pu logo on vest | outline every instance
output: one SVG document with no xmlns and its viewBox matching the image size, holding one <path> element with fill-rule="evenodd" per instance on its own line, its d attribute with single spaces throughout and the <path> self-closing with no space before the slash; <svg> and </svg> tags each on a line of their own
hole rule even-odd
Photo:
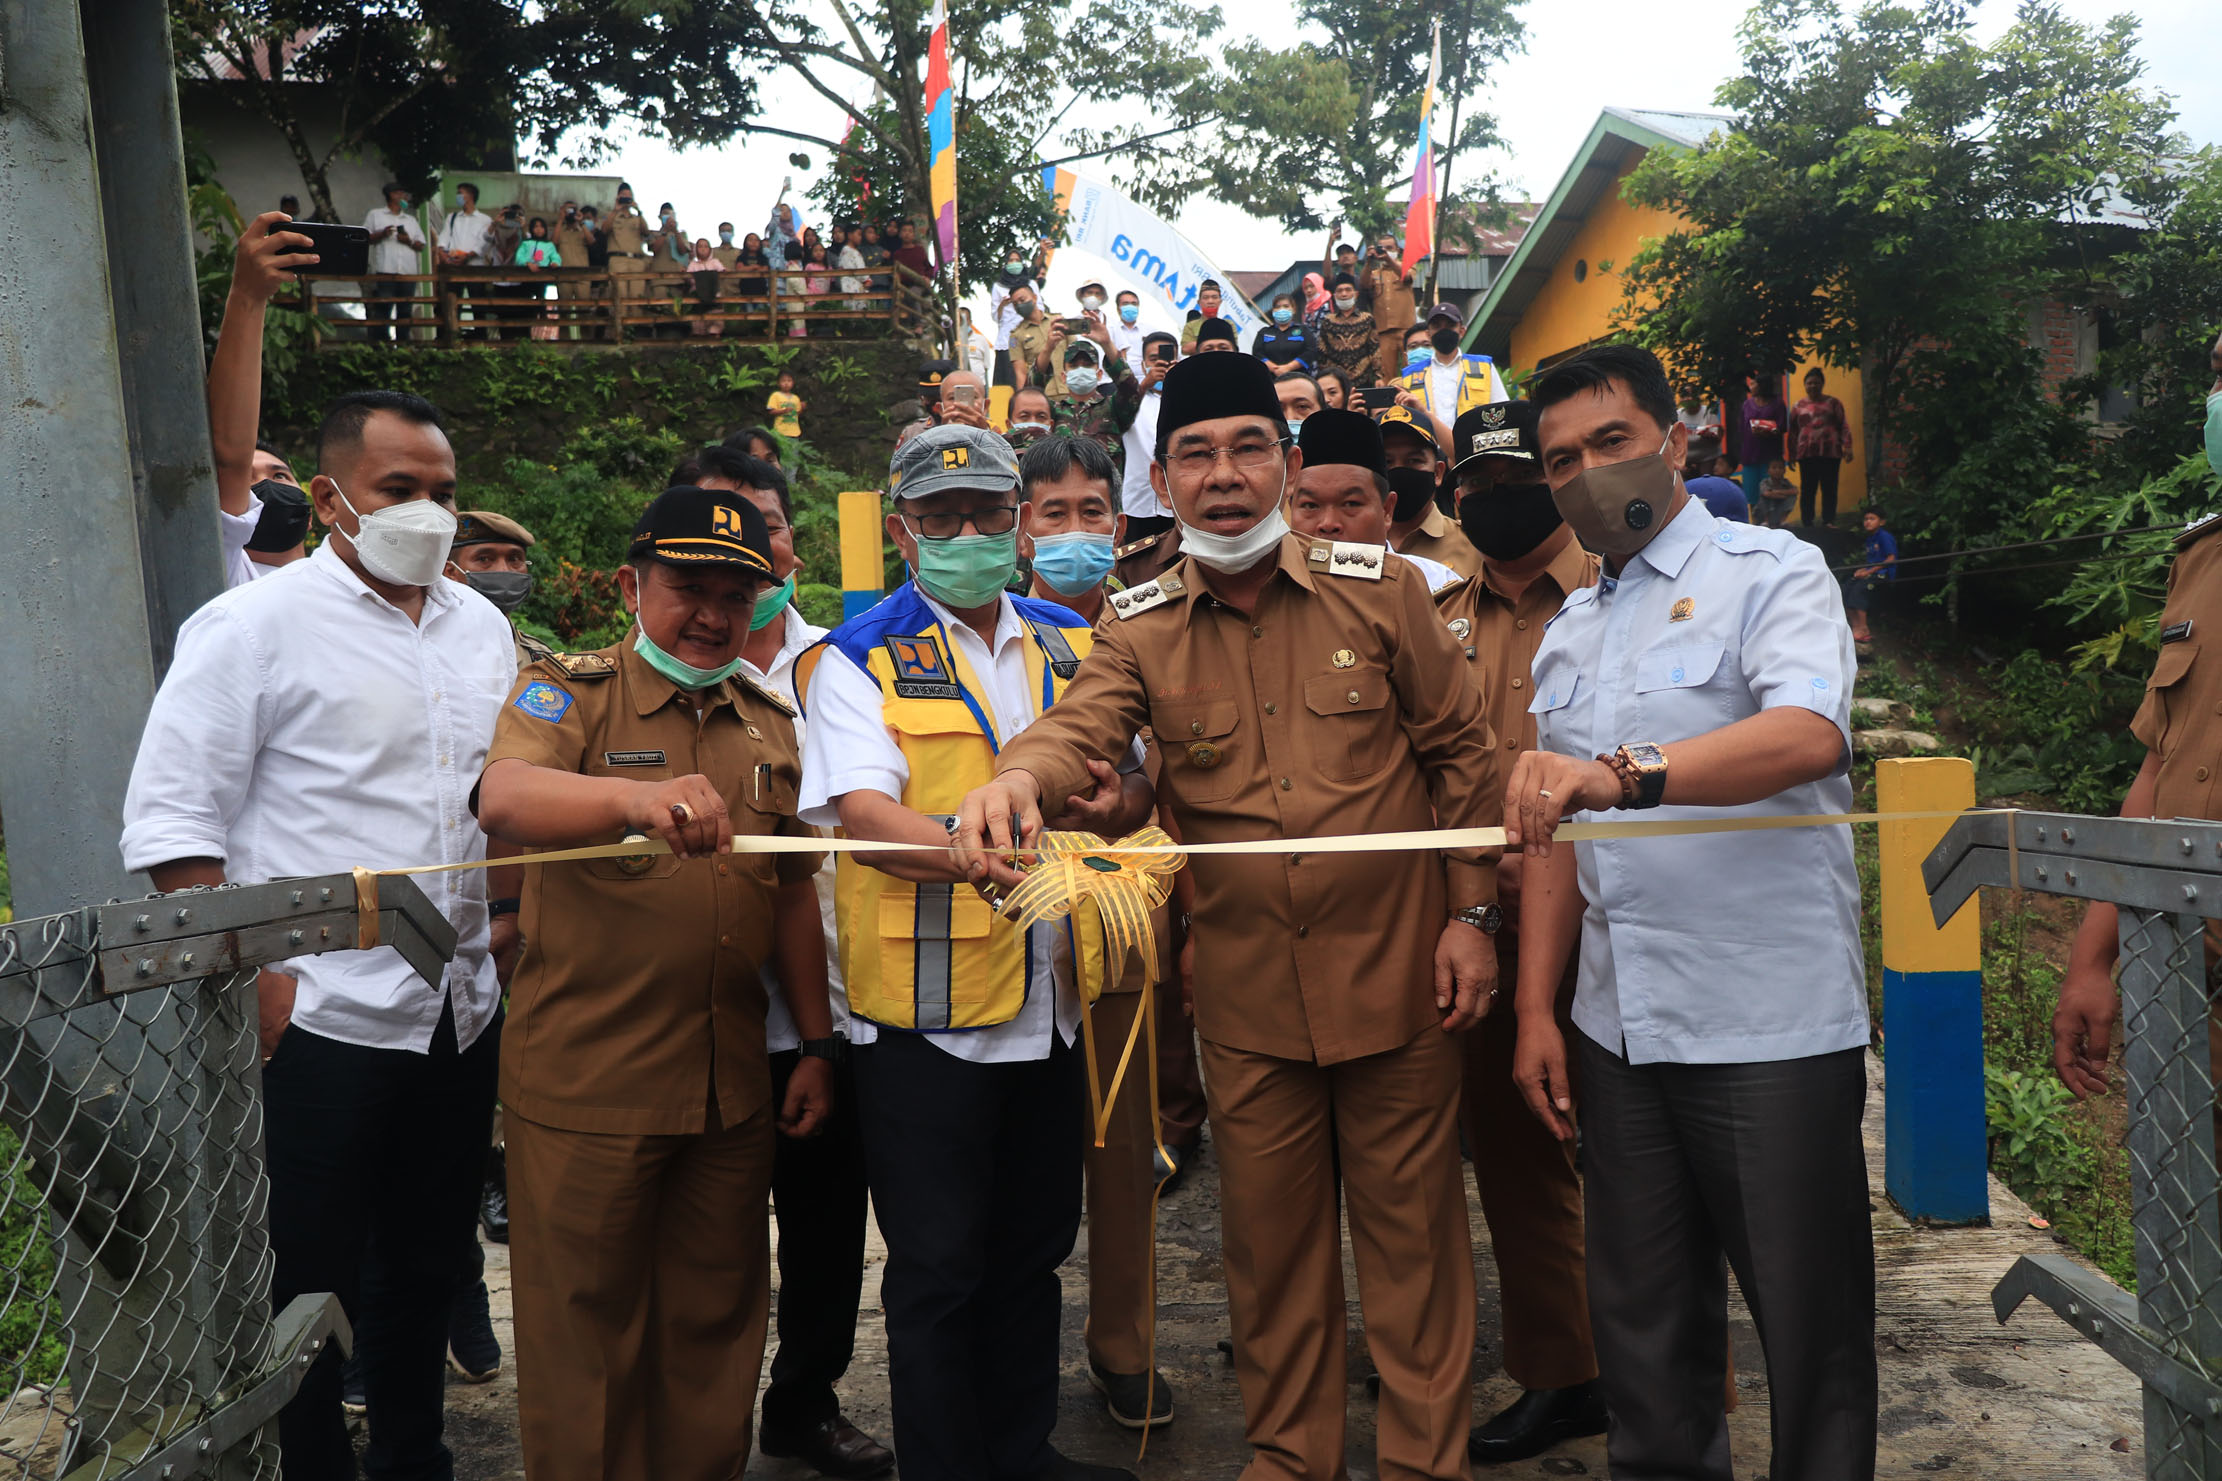
<svg viewBox="0 0 2222 1481">
<path fill-rule="evenodd" d="M 915 636 L 891 636 L 882 640 L 894 664 L 893 686 L 896 697 L 907 698 L 958 700 L 961 696 L 951 668 L 935 636 L 928 634 Z"/>
</svg>

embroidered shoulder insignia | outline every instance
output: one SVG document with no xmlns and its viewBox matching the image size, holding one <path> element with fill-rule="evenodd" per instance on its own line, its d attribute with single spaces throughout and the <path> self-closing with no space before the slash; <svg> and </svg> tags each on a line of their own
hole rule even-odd
<svg viewBox="0 0 2222 1481">
<path fill-rule="evenodd" d="M 553 684 L 542 681 L 535 681 L 524 686 L 512 703 L 514 707 L 535 718 L 550 722 L 560 722 L 574 703 L 573 697 Z"/>
<path fill-rule="evenodd" d="M 795 706 L 782 695 L 765 684 L 742 672 L 736 671 L 731 677 L 732 681 L 768 702 L 782 713 L 791 717 L 796 713 Z"/>
<path fill-rule="evenodd" d="M 2179 548 L 2189 545 L 2222 527 L 2222 510 L 2191 522 L 2175 539 L 2175 543 Z"/>
<path fill-rule="evenodd" d="M 1383 546 L 1338 541 L 1324 547 L 1314 546 L 1313 563 L 1317 563 L 1317 551 L 1325 547 L 1331 552 L 1326 568 L 1334 574 L 1379 581 L 1390 552 Z"/>
<path fill-rule="evenodd" d="M 606 654 L 595 652 L 581 653 L 552 653 L 549 659 L 571 678 L 593 680 L 609 678 L 616 673 L 616 665 Z"/>
<path fill-rule="evenodd" d="M 1152 548 L 1158 542 L 1159 536 L 1147 536 L 1117 547 L 1114 551 L 1114 560 L 1123 560 Z"/>
<path fill-rule="evenodd" d="M 1140 613 L 1168 602 L 1183 590 L 1177 578 L 1169 575 L 1111 595 L 1112 610 L 1122 620 L 1134 617 Z"/>
<path fill-rule="evenodd" d="M 554 656 L 554 651 L 549 645 L 529 633 L 519 630 L 513 630 L 514 642 L 520 656 L 520 666 L 544 661 Z"/>
</svg>

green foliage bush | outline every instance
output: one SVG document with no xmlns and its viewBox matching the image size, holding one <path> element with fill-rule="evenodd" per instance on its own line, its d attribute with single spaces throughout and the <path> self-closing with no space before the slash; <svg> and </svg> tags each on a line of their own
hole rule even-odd
<svg viewBox="0 0 2222 1481">
<path fill-rule="evenodd" d="M 26 1382 L 49 1382 L 60 1376 L 64 1347 L 58 1328 L 58 1317 L 48 1296 L 55 1278 L 55 1263 L 43 1198 L 29 1176 L 15 1132 L 0 1126 L 0 1212 L 0 1270 L 8 1273 L 4 1307 L 0 1305 L 0 1371 L 20 1372 Z"/>
</svg>

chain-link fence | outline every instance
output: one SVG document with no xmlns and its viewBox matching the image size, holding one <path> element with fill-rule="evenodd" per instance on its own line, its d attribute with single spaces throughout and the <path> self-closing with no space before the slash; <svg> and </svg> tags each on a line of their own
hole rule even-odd
<svg viewBox="0 0 2222 1481">
<path fill-rule="evenodd" d="M 0 1392 L 0 1480 L 276 1476 L 277 1448 L 266 1428 L 324 1342 L 347 1331 L 332 1297 L 306 1297 L 272 1314 L 255 992 L 259 967 L 289 958 L 385 941 L 436 983 L 455 934 L 411 882 L 339 876 L 118 902 L 0 926 Z"/>
<path fill-rule="evenodd" d="M 1981 885 L 2015 887 L 2115 903 L 2120 915 L 2121 1054 L 2127 1104 L 2138 1291 L 2134 1297 L 2071 1259 L 2047 1255 L 2021 1259 L 1994 1290 L 1994 1308 L 2002 1323 L 2029 1296 L 2039 1299 L 2137 1374 L 2144 1384 L 2146 1474 L 2169 1481 L 2222 1481 L 2222 1229 L 2218 1207 L 2213 1025 L 2206 915 L 2222 916 L 2222 823 L 2079 818 L 2067 814 L 1976 814 L 1958 819 L 1923 867 L 1940 925 Z"/>
</svg>

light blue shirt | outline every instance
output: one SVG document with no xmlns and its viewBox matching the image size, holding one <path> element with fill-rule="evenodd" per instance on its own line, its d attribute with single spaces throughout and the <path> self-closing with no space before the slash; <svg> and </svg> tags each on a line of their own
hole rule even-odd
<svg viewBox="0 0 2222 1481">
<path fill-rule="evenodd" d="M 1794 1059 L 1865 1045 L 1869 1038 L 1858 885 L 1848 825 L 1575 843 L 1585 908 L 1574 1021 L 1584 1034 L 1631 1062 L 1740 1063 Z M 1793 705 L 1824 715 L 1844 734 L 1845 750 L 1834 774 L 1739 809 L 1662 806 L 1641 816 L 1662 819 L 1834 813 L 1850 810 L 1848 707 L 1856 663 L 1839 590 L 1818 550 L 1782 530 L 1720 521 L 1692 499 L 1618 575 L 1570 594 L 1550 622 L 1534 662 L 1533 711 L 1541 747 L 1585 760 L 1637 740 L 1665 744 L 1704 734 L 1770 708 Z M 1590 822 L 1628 813 L 1582 814 Z"/>
</svg>

